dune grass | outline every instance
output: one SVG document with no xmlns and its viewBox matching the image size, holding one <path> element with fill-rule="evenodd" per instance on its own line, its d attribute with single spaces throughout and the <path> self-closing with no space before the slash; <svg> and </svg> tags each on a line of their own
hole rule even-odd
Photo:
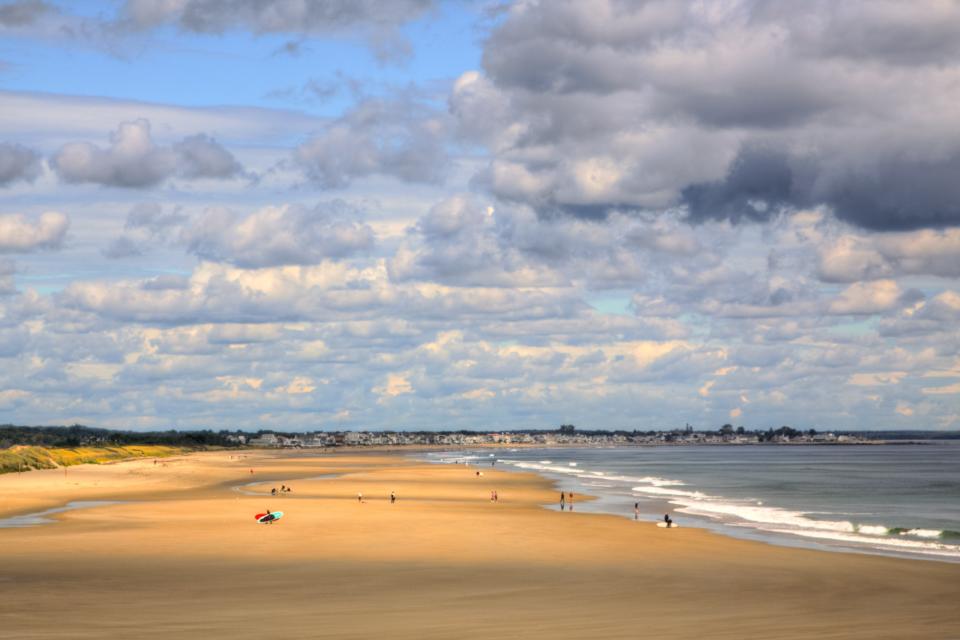
<svg viewBox="0 0 960 640">
<path fill-rule="evenodd" d="M 153 445 L 130 445 L 128 446 L 60 448 L 48 448 L 36 446 L 16 446 L 0 451 L 0 473 L 6 473 L 36 469 L 46 469 L 85 464 L 102 464 L 127 459 L 145 457 L 167 457 L 183 453 L 184 449 L 176 447 Z"/>
</svg>

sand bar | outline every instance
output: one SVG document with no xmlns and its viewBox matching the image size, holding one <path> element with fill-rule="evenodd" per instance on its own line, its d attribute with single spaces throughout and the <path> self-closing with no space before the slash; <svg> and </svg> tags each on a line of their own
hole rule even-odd
<svg viewBox="0 0 960 640">
<path fill-rule="evenodd" d="M 422 464 L 401 455 L 252 452 L 215 452 L 153 462 L 149 460 L 0 476 L 0 517 L 41 511 L 81 499 L 123 502 L 54 514 L 57 523 L 26 528 L 0 528 L 0 638 L 639 638 L 960 638 L 960 565 L 779 547 L 729 538 L 694 528 L 668 530 L 618 517 L 544 510 L 539 505 L 553 502 L 557 488 L 537 475 L 484 469 L 480 478 L 472 467 Z M 266 508 L 286 512 L 276 525 L 257 525 L 252 516 Z M 270 486 L 292 485 L 291 495 L 270 497 Z"/>
</svg>

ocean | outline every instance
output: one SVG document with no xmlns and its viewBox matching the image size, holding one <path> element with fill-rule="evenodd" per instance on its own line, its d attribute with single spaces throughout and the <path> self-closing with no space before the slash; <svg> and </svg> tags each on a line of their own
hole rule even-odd
<svg viewBox="0 0 960 640">
<path fill-rule="evenodd" d="M 666 512 L 680 526 L 703 527 L 734 536 L 777 544 L 960 562 L 960 441 L 932 441 L 927 444 L 867 445 L 682 446 L 602 448 L 508 449 L 428 453 L 427 458 L 436 462 L 461 462 L 504 469 L 534 471 L 557 481 L 564 491 L 597 496 L 597 501 L 574 503 L 577 510 L 615 514 L 634 519 L 634 503 L 639 503 L 641 521 L 661 520 Z M 559 502 L 546 507 L 559 509 Z"/>
</svg>

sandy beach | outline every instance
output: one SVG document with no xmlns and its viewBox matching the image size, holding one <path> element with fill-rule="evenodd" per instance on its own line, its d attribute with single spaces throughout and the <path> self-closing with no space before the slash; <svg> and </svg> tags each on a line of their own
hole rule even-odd
<svg viewBox="0 0 960 640">
<path fill-rule="evenodd" d="M 51 515 L 52 523 L 0 530 L 0 638 L 640 638 L 960 638 L 960 565 L 786 548 L 732 539 L 694 528 L 660 529 L 651 521 L 543 509 L 540 505 L 554 502 L 557 488 L 540 476 L 453 465 L 426 465 L 399 454 L 284 452 L 204 452 L 160 461 L 146 460 L 0 476 L 0 518 L 39 512 L 75 501 L 113 501 Z M 268 508 L 286 513 L 275 525 L 258 525 L 252 517 Z M 270 488 L 291 485 L 292 493 L 273 498 Z"/>
</svg>

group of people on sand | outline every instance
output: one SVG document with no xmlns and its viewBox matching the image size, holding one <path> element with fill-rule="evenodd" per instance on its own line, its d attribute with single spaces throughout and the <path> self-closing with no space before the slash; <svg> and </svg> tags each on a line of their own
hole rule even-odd
<svg viewBox="0 0 960 640">
<path fill-rule="evenodd" d="M 271 490 L 271 495 L 275 496 L 280 495 L 291 492 L 292 488 L 282 484 L 279 490 L 274 486 Z"/>
<path fill-rule="evenodd" d="M 574 504 L 574 495 L 571 491 L 566 494 L 562 491 L 560 493 L 560 505 L 561 511 L 565 510 L 568 505 L 569 507 L 569 511 L 573 512 Z"/>
</svg>

